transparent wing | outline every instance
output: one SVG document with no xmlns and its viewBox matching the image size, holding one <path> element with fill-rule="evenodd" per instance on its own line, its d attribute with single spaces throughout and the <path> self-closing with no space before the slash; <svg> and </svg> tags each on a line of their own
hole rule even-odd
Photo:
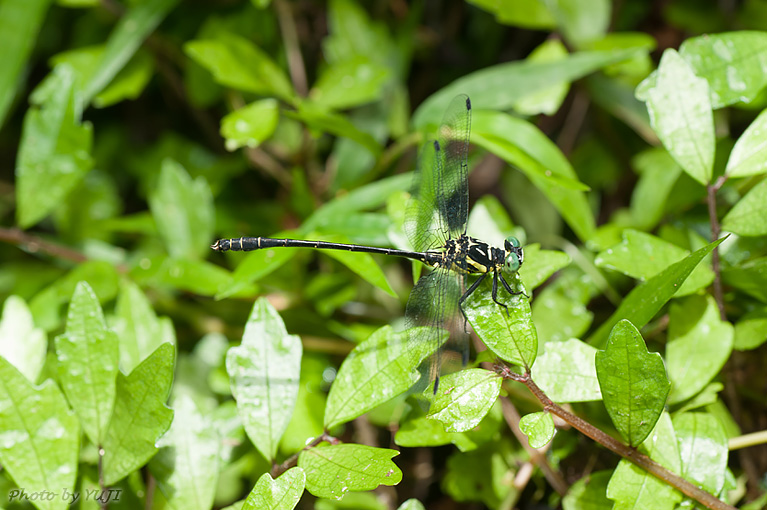
<svg viewBox="0 0 767 510">
<path fill-rule="evenodd" d="M 437 134 L 437 140 L 425 144 L 420 153 L 411 191 L 411 200 L 406 211 L 405 230 L 414 250 L 421 251 L 442 247 L 448 238 L 456 238 L 465 233 L 468 214 L 468 151 L 470 131 L 471 109 L 469 98 L 465 95 L 459 95 L 449 105 Z"/>
<path fill-rule="evenodd" d="M 406 326 L 408 334 L 408 350 L 414 365 L 420 365 L 421 373 L 431 381 L 439 375 L 441 366 L 441 347 L 453 328 L 454 319 L 459 312 L 458 301 L 461 295 L 459 282 L 447 270 L 439 269 L 422 276 L 411 292 L 406 309 Z"/>
<path fill-rule="evenodd" d="M 442 218 L 442 223 L 447 229 L 451 238 L 456 238 L 466 233 L 466 227 L 468 215 L 468 151 L 470 138 L 471 104 L 467 95 L 459 95 L 450 103 L 438 132 L 437 140 L 441 149 L 441 171 L 439 176 L 436 180 L 437 207 Z"/>
</svg>

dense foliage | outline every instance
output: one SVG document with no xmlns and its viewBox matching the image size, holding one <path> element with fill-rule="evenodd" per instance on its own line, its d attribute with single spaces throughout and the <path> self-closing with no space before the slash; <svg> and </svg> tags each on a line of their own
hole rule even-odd
<svg viewBox="0 0 767 510">
<path fill-rule="evenodd" d="M 333 0 L 326 4 L 277 0 L 182 2 L 175 0 L 0 0 L 0 151 L 6 164 L 0 182 L 0 439 L 0 504 L 6 508 L 106 508 L 244 509 L 643 508 L 761 508 L 767 501 L 767 372 L 767 93 L 767 3 L 763 0 L 737 2 L 565 0 L 371 2 Z M 322 240 L 409 249 L 402 223 L 419 147 L 433 136 L 447 104 L 461 92 L 473 100 L 469 234 L 500 247 L 508 234 L 522 240 L 526 256 L 515 283 L 528 293 L 502 297 L 509 313 L 493 302 L 488 281 L 464 303 L 474 335 L 469 367 L 447 359 L 437 394 L 412 390 L 429 347 L 403 341 L 403 309 L 421 268 L 399 259 L 359 253 L 288 249 L 217 253 L 209 248 L 216 238 L 249 235 Z"/>
</svg>

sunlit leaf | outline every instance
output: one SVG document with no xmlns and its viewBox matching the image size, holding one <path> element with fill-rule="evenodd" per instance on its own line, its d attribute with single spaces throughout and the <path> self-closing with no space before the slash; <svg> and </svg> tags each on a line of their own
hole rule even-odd
<svg viewBox="0 0 767 510">
<path fill-rule="evenodd" d="M 497 374 L 483 369 L 467 369 L 441 377 L 438 391 L 434 396 L 427 417 L 441 422 L 447 432 L 464 432 L 472 429 L 478 425 L 491 408 L 498 397 L 502 380 Z"/>
<path fill-rule="evenodd" d="M 604 351 L 597 351 L 596 356 L 596 369 L 605 406 L 616 428 L 632 447 L 640 445 L 651 432 L 664 409 L 670 386 L 661 356 L 657 353 L 649 353 L 641 334 L 629 321 L 622 320 L 613 328 Z"/>
<path fill-rule="evenodd" d="M 681 475 L 686 479 L 713 494 L 719 494 L 724 487 L 728 458 L 727 438 L 719 421 L 715 416 L 707 413 L 696 412 L 675 414 L 673 421 L 674 429 L 679 447 L 682 464 L 682 470 Z"/>
<path fill-rule="evenodd" d="M 389 70 L 363 57 L 357 57 L 340 63 L 331 65 L 320 75 L 311 92 L 311 98 L 319 104 L 331 109 L 344 109 L 360 105 L 380 98 L 383 85 L 389 77 Z"/>
<path fill-rule="evenodd" d="M 381 485 L 397 485 L 402 479 L 402 472 L 391 459 L 399 454 L 398 451 L 355 444 L 338 444 L 336 445 L 318 446 L 305 450 L 299 455 L 298 464 L 306 473 L 306 489 L 312 494 L 318 497 L 340 499 L 349 491 L 370 491 Z"/>
<path fill-rule="evenodd" d="M 237 403 L 237 408 L 248 436 L 261 454 L 267 459 L 275 459 L 279 442 L 290 420 L 296 401 L 298 391 L 299 373 L 302 350 L 300 339 L 294 335 L 288 335 L 281 317 L 265 298 L 261 298 L 256 302 L 246 325 L 241 345 L 229 349 L 226 364 L 233 395 Z"/>
<path fill-rule="evenodd" d="M 534 448 L 541 448 L 550 442 L 554 435 L 555 431 L 554 421 L 549 412 L 537 412 L 528 414 L 522 417 L 519 423 L 520 430 L 528 437 L 528 444 Z"/>
<path fill-rule="evenodd" d="M 742 177 L 760 174 L 767 171 L 767 110 L 763 110 L 759 115 L 746 129 L 737 140 L 731 152 L 727 163 L 726 174 L 730 177 Z"/>
<path fill-rule="evenodd" d="M 746 194 L 743 198 L 741 198 L 722 220 L 722 229 L 744 236 L 761 236 L 767 234 L 767 179 L 763 179 Z"/>
<path fill-rule="evenodd" d="M 256 147 L 260 145 L 270 137 L 276 128 L 279 117 L 279 109 L 277 101 L 273 99 L 265 99 L 252 103 L 225 116 L 221 121 L 221 134 L 226 140 L 226 148 L 231 151 L 241 147 Z"/>
<path fill-rule="evenodd" d="M 591 346 L 574 338 L 563 342 L 547 342 L 544 347 L 544 351 L 532 371 L 533 378 L 536 382 L 554 402 L 575 402 L 601 400 L 602 396 L 595 365 L 595 357 L 597 350 Z"/>
<path fill-rule="evenodd" d="M 45 332 L 41 329 L 35 327 L 32 315 L 25 301 L 17 296 L 11 295 L 6 300 L 3 306 L 2 315 L 0 319 L 0 355 L 13 365 L 32 383 L 36 382 L 45 362 L 48 342 Z"/>
<path fill-rule="evenodd" d="M 304 472 L 300 467 L 294 467 L 281 474 L 276 480 L 271 478 L 270 474 L 266 473 L 261 476 L 241 508 L 243 510 L 293 510 L 297 504 L 304 490 L 306 479 Z"/>
</svg>

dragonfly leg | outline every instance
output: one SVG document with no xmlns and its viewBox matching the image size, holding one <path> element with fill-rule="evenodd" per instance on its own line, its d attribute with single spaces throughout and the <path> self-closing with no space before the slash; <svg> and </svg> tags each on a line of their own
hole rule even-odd
<svg viewBox="0 0 767 510">
<path fill-rule="evenodd" d="M 519 291 L 515 292 L 506 281 L 503 277 L 503 275 L 499 274 L 500 279 L 503 285 L 508 292 L 512 295 L 518 295 L 522 294 L 523 295 L 527 298 L 529 299 L 529 296 L 525 293 L 523 291 Z"/>
<path fill-rule="evenodd" d="M 468 333 L 467 325 L 468 319 L 464 310 L 463 309 L 463 303 L 478 287 L 487 275 L 487 273 L 484 273 L 476 280 L 462 296 L 459 300 L 458 304 L 462 314 L 464 318 L 464 331 Z"/>
<path fill-rule="evenodd" d="M 509 315 L 508 308 L 506 304 L 502 303 L 497 299 L 498 281 L 499 274 L 496 270 L 493 274 L 492 298 L 495 303 L 503 307 L 508 317 Z M 504 283 L 505 285 L 505 280 Z"/>
</svg>

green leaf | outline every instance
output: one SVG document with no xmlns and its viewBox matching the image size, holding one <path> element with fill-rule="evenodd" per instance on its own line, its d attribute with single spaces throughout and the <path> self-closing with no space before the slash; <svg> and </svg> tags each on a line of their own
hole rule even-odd
<svg viewBox="0 0 767 510">
<path fill-rule="evenodd" d="M 510 296 L 506 290 L 501 288 L 498 292 L 498 299 L 507 306 L 506 310 L 492 300 L 492 294 L 489 290 L 491 276 L 463 303 L 463 309 L 474 330 L 486 346 L 499 357 L 511 363 L 526 367 L 532 367 L 536 357 L 538 348 L 536 330 L 532 320 L 529 300 L 522 295 Z M 514 280 L 518 280 L 518 274 L 513 280 L 507 279 L 508 283 L 515 289 Z"/>
<path fill-rule="evenodd" d="M 591 345 L 602 346 L 613 327 L 622 319 L 626 319 L 639 328 L 643 327 L 677 291 L 700 261 L 726 238 L 722 238 L 713 242 L 691 254 L 682 260 L 673 264 L 635 288 L 625 297 L 617 309 L 588 340 Z"/>
<path fill-rule="evenodd" d="M 639 509 L 656 510 L 673 510 L 678 502 L 682 500 L 682 494 L 669 485 L 624 458 L 619 463 L 612 476 L 607 488 L 607 497 L 615 502 L 614 509 L 619 510 Z M 679 452 L 670 418 L 667 413 L 663 412 L 648 440 L 640 446 L 640 450 L 651 458 L 665 467 L 676 473 L 680 472 Z"/>
<path fill-rule="evenodd" d="M 396 297 L 396 294 L 390 285 L 383 271 L 370 254 L 366 253 L 335 250 L 325 250 L 323 253 L 339 261 L 371 284 L 387 293 L 391 296 Z"/>
<path fill-rule="evenodd" d="M 714 495 L 718 495 L 724 487 L 728 460 L 728 451 L 727 438 L 719 421 L 713 414 L 696 412 L 676 414 L 673 419 L 673 423 L 682 463 L 682 469 L 681 476 L 697 486 L 701 487 Z"/>
<path fill-rule="evenodd" d="M 548 286 L 538 294 L 533 302 L 532 311 L 532 317 L 540 340 L 538 345 L 544 345 L 549 342 L 559 342 L 574 338 L 580 338 L 588 329 L 593 319 L 593 313 L 587 309 L 585 305 L 569 295 L 564 288 Z"/>
<path fill-rule="evenodd" d="M 335 64 L 351 60 L 357 57 L 365 57 L 380 64 L 388 64 L 393 67 L 392 59 L 400 56 L 392 56 L 393 52 L 403 51 L 396 47 L 386 27 L 380 22 L 371 21 L 370 17 L 363 6 L 352 0 L 334 0 L 329 3 L 327 23 L 329 35 L 322 42 L 323 53 L 328 62 Z"/>
<path fill-rule="evenodd" d="M 0 45 L 4 50 L 3 71 L 0 75 L 0 127 L 2 125 L 20 86 L 23 84 L 22 73 L 34 46 L 51 2 L 50 0 L 5 0 L 0 5 Z"/>
<path fill-rule="evenodd" d="M 74 488 L 78 466 L 80 430 L 77 418 L 70 410 L 63 395 L 52 380 L 46 380 L 40 387 L 35 387 L 9 362 L 0 356 L 0 429 L 2 436 L 0 443 L 0 462 L 17 486 L 29 493 L 44 491 L 56 491 L 62 488 Z M 34 502 L 39 510 L 66 510 L 69 505 L 62 497 L 49 500 L 42 498 Z"/>
<path fill-rule="evenodd" d="M 534 95 L 540 90 L 562 83 L 570 83 L 602 68 L 634 57 L 638 53 L 647 53 L 650 47 L 641 49 L 576 52 L 565 59 L 552 62 L 540 62 L 518 61 L 487 67 L 458 79 L 431 96 L 415 111 L 412 124 L 419 130 L 425 130 L 430 125 L 437 125 L 449 103 L 458 93 L 465 93 L 471 98 L 474 111 L 485 109 L 504 111 L 525 100 L 528 95 Z"/>
<path fill-rule="evenodd" d="M 731 285 L 746 293 L 755 297 L 763 302 L 767 302 L 767 257 L 760 257 L 730 268 L 726 268 L 722 273 L 723 280 L 725 284 Z"/>
<path fill-rule="evenodd" d="M 389 69 L 360 55 L 349 60 L 330 65 L 319 77 L 313 87 L 310 96 L 317 104 L 329 109 L 344 109 L 357 106 L 380 99 L 384 85 L 389 78 Z"/>
<path fill-rule="evenodd" d="M 663 145 L 684 170 L 694 179 L 705 186 L 712 178 L 715 146 L 714 125 L 708 86 L 704 79 L 696 77 L 693 71 L 684 59 L 674 49 L 667 49 L 663 54 L 659 67 L 657 83 L 648 93 L 647 105 L 652 125 Z"/>
<path fill-rule="evenodd" d="M 517 102 L 513 107 L 514 111 L 527 116 L 537 115 L 541 113 L 548 115 L 554 115 L 560 107 L 570 88 L 568 83 L 559 83 L 538 91 L 525 97 L 524 101 Z M 568 54 L 567 49 L 562 41 L 558 39 L 547 39 L 530 53 L 526 60 L 530 62 L 555 62 L 567 58 Z"/>
<path fill-rule="evenodd" d="M 215 222 L 215 212 L 210 188 L 204 178 L 199 177 L 193 181 L 181 165 L 170 159 L 166 159 L 163 163 L 156 187 L 149 196 L 149 205 L 167 251 L 173 257 L 195 259 L 207 256 Z"/>
<path fill-rule="evenodd" d="M 36 382 L 45 363 L 48 341 L 46 334 L 42 329 L 35 327 L 32 315 L 25 301 L 18 296 L 11 295 L 6 300 L 3 306 L 2 316 L 0 320 L 0 355 L 13 365 L 32 383 Z"/>
<path fill-rule="evenodd" d="M 669 319 L 669 339 L 666 349 L 666 358 L 668 373 L 673 385 L 669 403 L 673 404 L 681 402 L 693 396 L 703 389 L 719 372 L 729 357 L 733 346 L 734 328 L 730 323 L 721 321 L 718 309 L 713 297 L 691 296 L 681 303 L 674 303 L 671 308 Z"/>
<path fill-rule="evenodd" d="M 165 404 L 170 393 L 175 359 L 175 349 L 171 344 L 163 343 L 127 376 L 119 373 L 117 378 L 116 393 L 116 400 L 113 414 L 107 434 L 102 446 L 105 452 L 103 459 L 103 475 L 105 485 L 112 485 L 147 463 L 159 451 L 155 443 L 169 428 L 173 419 L 173 412 Z"/>
<path fill-rule="evenodd" d="M 205 296 L 214 296 L 223 289 L 231 287 L 232 281 L 230 273 L 218 265 L 202 260 L 194 260 L 186 258 L 177 258 L 161 255 L 153 257 L 145 257 L 130 271 L 130 276 L 141 285 L 152 286 L 169 286 L 174 289 L 186 291 Z M 255 289 L 250 285 L 244 284 L 236 289 L 237 293 L 246 295 L 253 294 Z"/>
<path fill-rule="evenodd" d="M 545 0 L 506 0 L 502 1 L 488 0 L 471 0 L 469 3 L 495 14 L 497 21 L 500 23 L 527 28 L 538 29 L 552 29 L 556 27 L 555 21 Z"/>
<path fill-rule="evenodd" d="M 81 123 L 81 113 L 74 86 L 74 74 L 70 67 L 60 66 L 53 71 L 53 77 L 44 89 L 38 89 L 34 98 L 38 107 L 32 105 L 25 116 L 16 169 L 16 180 L 17 220 L 21 229 L 35 224 L 46 216 L 65 199 L 90 169 L 93 163 L 90 155 L 92 143 L 92 126 L 88 123 Z"/>
<path fill-rule="evenodd" d="M 722 220 L 722 229 L 728 231 L 736 233 L 743 236 L 761 236 L 767 234 L 767 179 L 764 179 L 757 184 L 742 198 L 741 198 Z"/>
<path fill-rule="evenodd" d="M 159 346 L 164 343 L 175 344 L 175 332 L 171 321 L 168 317 L 158 318 L 155 313 L 150 302 L 138 286 L 129 279 L 123 279 L 115 310 L 116 314 L 113 329 L 120 340 L 120 366 L 123 372 L 129 374 L 143 361 L 156 351 Z"/>
<path fill-rule="evenodd" d="M 734 334 L 734 341 L 733 348 L 739 350 L 749 350 L 757 348 L 767 340 L 767 308 L 760 308 L 747 313 L 742 316 L 735 325 Z"/>
<path fill-rule="evenodd" d="M 209 510 L 213 504 L 221 461 L 221 438 L 210 417 L 200 413 L 190 396 L 180 395 L 173 404 L 174 415 L 170 430 L 156 443 L 160 450 L 150 463 L 149 467 L 170 507 L 177 510 Z"/>
<path fill-rule="evenodd" d="M 257 147 L 270 138 L 276 129 L 279 117 L 279 106 L 277 101 L 273 99 L 264 99 L 252 103 L 225 116 L 221 121 L 221 134 L 226 140 L 226 147 L 230 152 L 242 147 Z"/>
<path fill-rule="evenodd" d="M 298 110 L 294 112 L 286 111 L 285 115 L 299 120 L 306 124 L 310 129 L 323 133 L 328 133 L 333 135 L 347 138 L 357 143 L 368 150 L 371 154 L 377 157 L 381 152 L 381 147 L 376 139 L 371 135 L 355 126 L 347 117 L 337 113 L 327 111 L 318 105 L 309 101 L 302 101 L 298 106 Z"/>
<path fill-rule="evenodd" d="M 502 381 L 501 377 L 494 373 L 483 369 L 467 369 L 440 377 L 439 391 L 434 395 L 427 417 L 441 422 L 447 432 L 464 432 L 472 429 L 478 425 L 489 411 L 498 397 Z"/>
<path fill-rule="evenodd" d="M 297 398 L 302 347 L 299 336 L 288 335 L 281 317 L 265 298 L 260 298 L 254 305 L 246 326 L 241 345 L 230 349 L 227 354 L 226 365 L 233 395 L 237 403 L 237 408 L 248 436 L 260 453 L 268 460 L 274 460 L 279 442 L 290 420 Z"/>
<path fill-rule="evenodd" d="M 657 353 L 649 353 L 640 332 L 628 320 L 622 320 L 612 330 L 605 349 L 596 353 L 595 365 L 605 406 L 613 423 L 630 446 L 636 447 L 644 441 L 652 430 L 664 409 L 670 386 L 661 356 Z"/>
<path fill-rule="evenodd" d="M 436 345 L 429 342 L 415 342 L 412 346 L 421 352 L 408 351 L 408 333 L 395 333 L 388 325 L 379 329 L 366 340 L 355 347 L 342 364 L 330 389 L 325 410 L 324 427 L 329 429 L 355 418 L 386 402 L 409 389 L 421 377 L 416 367 L 431 354 L 430 349 Z M 447 340 L 447 332 L 443 332 L 439 342 L 439 346 Z"/>
<path fill-rule="evenodd" d="M 275 480 L 268 473 L 264 473 L 260 478 L 242 506 L 242 510 L 291 510 L 295 508 L 303 494 L 306 481 L 306 475 L 300 467 L 294 467 L 286 471 Z"/>
<path fill-rule="evenodd" d="M 550 9 L 566 40 L 576 47 L 581 47 L 585 44 L 603 37 L 606 33 L 611 20 L 611 2 L 607 0 L 556 0 L 547 4 Z"/>
<path fill-rule="evenodd" d="M 408 499 L 397 508 L 397 510 L 425 510 L 425 508 L 421 502 L 415 499 Z"/>
<path fill-rule="evenodd" d="M 266 53 L 245 38 L 226 32 L 218 35 L 216 39 L 198 40 L 189 41 L 184 46 L 184 50 L 191 58 L 211 72 L 218 83 L 224 86 L 261 95 L 273 96 L 291 103 L 295 101 L 293 87 L 282 69 L 276 65 Z"/>
<path fill-rule="evenodd" d="M 149 82 L 155 72 L 153 58 L 148 52 L 139 50 L 127 64 L 119 71 L 110 84 L 105 87 L 102 91 L 93 98 L 93 105 L 97 108 L 104 108 L 118 103 L 126 99 L 135 99 L 139 97 Z"/>
<path fill-rule="evenodd" d="M 78 416 L 86 434 L 94 445 L 101 445 L 105 439 L 114 407 L 119 359 L 119 346 L 116 334 L 107 328 L 98 299 L 89 285 L 85 282 L 80 282 L 75 289 L 69 308 L 65 333 L 55 338 L 59 380 L 70 404 Z"/>
<path fill-rule="evenodd" d="M 60 278 L 40 292 L 31 300 L 30 307 L 36 325 L 47 331 L 50 331 L 59 327 L 61 322 L 60 309 L 62 305 L 69 302 L 76 287 L 80 281 L 85 281 L 91 286 L 102 301 L 110 300 L 116 296 L 118 288 L 118 275 L 115 268 L 111 263 L 102 261 L 89 261 L 78 265 L 64 276 Z"/>
<path fill-rule="evenodd" d="M 226 298 L 248 287 L 252 283 L 261 279 L 276 270 L 289 261 L 296 255 L 296 251 L 292 249 L 269 249 L 257 250 L 246 254 L 232 274 L 232 280 L 230 284 L 221 288 L 215 297 L 218 300 Z M 281 233 L 280 237 L 284 235 L 289 237 L 290 233 Z"/>
<path fill-rule="evenodd" d="M 742 177 L 760 174 L 767 172 L 767 141 L 765 141 L 765 133 L 767 129 L 767 109 L 762 111 L 759 115 L 746 129 L 737 140 L 729 156 L 725 173 L 731 178 Z"/>
<path fill-rule="evenodd" d="M 538 243 L 524 247 L 525 263 L 519 268 L 519 275 L 523 282 L 526 289 L 532 290 L 536 288 L 546 281 L 551 275 L 570 264 L 572 260 L 570 256 L 564 252 L 560 251 L 546 250 L 541 250 Z"/>
<path fill-rule="evenodd" d="M 663 217 L 669 196 L 682 171 L 681 167 L 677 164 L 667 151 L 661 148 L 652 148 L 642 152 L 633 158 L 632 165 L 639 174 L 639 179 L 631 197 L 631 214 L 632 224 L 640 229 L 653 229 Z"/>
<path fill-rule="evenodd" d="M 553 419 L 549 412 L 537 412 L 528 414 L 522 417 L 519 423 L 520 430 L 528 437 L 528 444 L 533 448 L 541 448 L 550 442 L 554 438 L 555 428 Z"/>
<path fill-rule="evenodd" d="M 579 402 L 600 400 L 602 396 L 595 366 L 595 357 L 597 350 L 593 347 L 577 339 L 573 338 L 563 342 L 547 342 L 544 346 L 544 351 L 532 371 L 532 376 L 536 383 L 553 401 L 562 403 L 569 402 Z"/>
<path fill-rule="evenodd" d="M 620 244 L 600 252 L 596 257 L 594 262 L 597 267 L 605 268 L 617 271 L 637 279 L 646 280 L 656 275 L 672 264 L 681 260 L 688 256 L 689 252 L 669 242 L 649 234 L 627 228 L 623 233 L 623 240 Z M 676 293 L 675 298 L 695 293 L 711 284 L 714 278 L 713 272 L 708 265 L 700 265 L 695 268 Z"/>
<path fill-rule="evenodd" d="M 441 485 L 445 493 L 457 502 L 481 501 L 489 508 L 502 508 L 504 500 L 511 497 L 518 498 L 518 491 L 508 483 L 508 474 L 515 470 L 513 458 L 518 445 L 511 446 L 508 440 L 496 440 L 478 449 L 465 453 L 455 453 L 448 458 L 446 465 L 446 472 L 442 479 Z"/>
<path fill-rule="evenodd" d="M 399 454 L 398 451 L 355 444 L 336 444 L 338 445 L 319 446 L 302 451 L 298 459 L 298 466 L 302 468 L 306 475 L 306 489 L 315 496 L 331 499 L 340 499 L 349 491 L 365 491 L 372 490 L 381 485 L 394 486 L 402 480 L 402 471 L 390 460 Z"/>
<path fill-rule="evenodd" d="M 565 510 L 613 510 L 613 503 L 607 498 L 606 493 L 609 480 L 613 473 L 613 470 L 604 470 L 588 474 L 570 486 L 570 488 L 562 500 L 562 508 Z"/>
<path fill-rule="evenodd" d="M 707 34 L 685 40 L 680 47 L 680 53 L 691 66 L 697 75 L 707 80 L 710 88 L 712 105 L 716 109 L 739 102 L 749 103 L 754 100 L 767 84 L 767 63 L 763 58 L 763 53 L 767 48 L 767 33 L 759 31 L 744 31 Z"/>
<path fill-rule="evenodd" d="M 110 35 L 108 40 L 98 68 L 85 87 L 83 101 L 87 104 L 112 81 L 121 69 L 125 66 L 141 45 L 145 39 L 177 4 L 179 0 L 147 0 L 147 1 L 136 4 L 121 16 L 116 26 Z"/>
</svg>

